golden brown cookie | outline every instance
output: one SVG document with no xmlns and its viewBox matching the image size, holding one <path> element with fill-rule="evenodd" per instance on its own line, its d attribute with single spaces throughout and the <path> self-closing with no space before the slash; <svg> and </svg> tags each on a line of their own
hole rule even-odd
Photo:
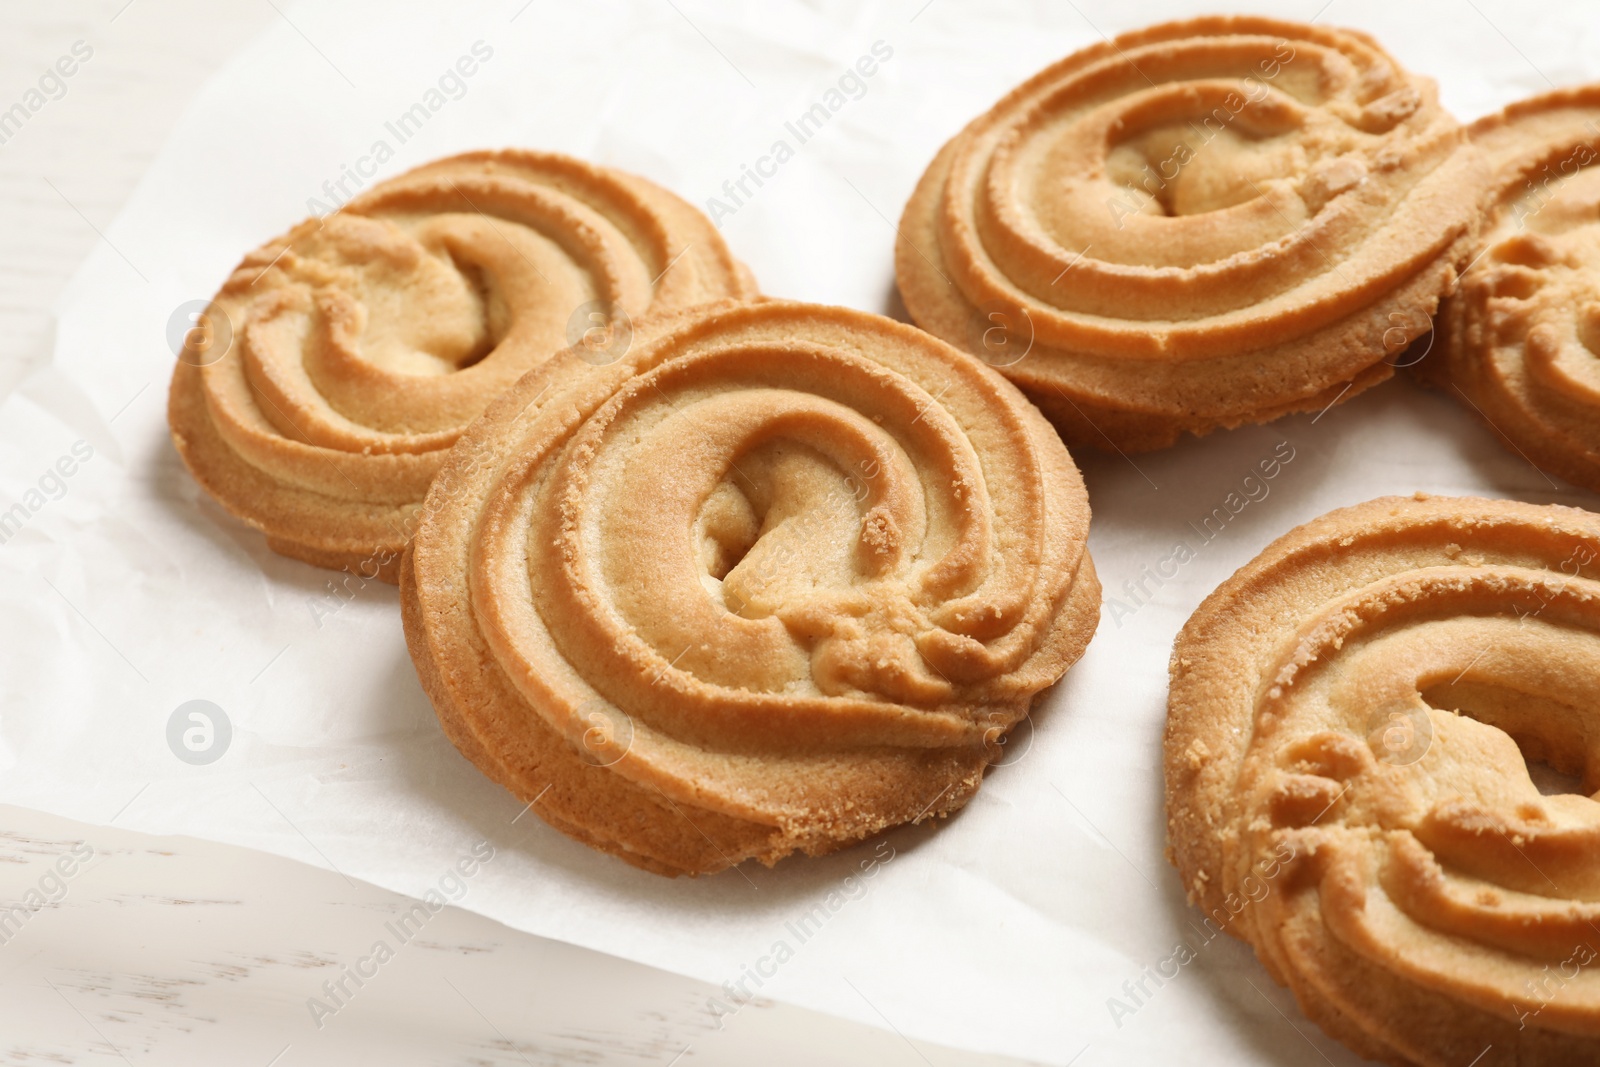
<svg viewBox="0 0 1600 1067">
<path fill-rule="evenodd" d="M 463 753 L 560 831 L 661 874 L 710 873 L 753 857 L 769 865 L 795 850 L 820 855 L 894 825 L 955 812 L 974 794 L 1009 730 L 1081 654 L 1099 619 L 1099 587 L 1085 546 L 1089 513 L 1083 482 L 1066 450 L 1032 404 L 993 371 L 918 330 L 871 314 L 799 303 L 761 302 L 680 311 L 639 326 L 633 348 L 620 363 L 595 367 L 566 351 L 523 379 L 462 437 L 436 480 L 402 574 L 401 595 L 409 650 L 446 731 Z"/>
<path fill-rule="evenodd" d="M 895 256 L 900 289 L 912 317 L 927 330 L 997 366 L 1045 411 L 1069 443 L 1132 451 L 1166 447 L 1179 437 L 1324 407 L 1391 376 L 1394 357 L 1430 326 L 1430 316 L 1471 252 L 1487 169 L 1455 121 L 1440 108 L 1433 81 L 1407 73 L 1376 42 L 1361 33 L 1251 17 L 1213 17 L 1155 26 L 1088 47 L 1035 75 L 966 127 L 937 154 L 905 209 Z"/>
<path fill-rule="evenodd" d="M 1170 855 L 1212 935 L 1220 928 L 1250 943 L 1273 977 L 1291 988 L 1307 1015 L 1363 1055 L 1406 1067 L 1544 1067 L 1600 1063 L 1600 686 L 1600 516 L 1576 508 L 1420 496 L 1385 498 L 1330 513 L 1283 536 L 1212 594 L 1188 621 L 1173 649 L 1165 762 Z M 1529 773 L 1539 763 L 1576 778 L 1565 793 L 1542 794 Z"/>
<path fill-rule="evenodd" d="M 1458 291 L 1440 310 L 1437 351 L 1418 365 L 1419 375 L 1468 404 L 1512 449 L 1540 467 L 1587 488 L 1600 492 L 1600 165 L 1600 85 L 1552 92 L 1514 105 L 1471 126 L 1470 135 L 1490 161 L 1494 180 L 1483 242 Z"/>
<path fill-rule="evenodd" d="M 393 581 L 427 487 L 463 428 L 531 367 L 578 340 L 590 342 L 591 359 L 603 362 L 626 347 L 631 318 L 650 311 L 757 294 L 753 282 L 700 211 L 642 178 L 550 153 L 475 152 L 433 162 L 371 188 L 331 216 L 312 218 L 246 257 L 205 312 L 204 330 L 191 331 L 172 380 L 168 416 L 175 445 L 194 476 L 227 510 L 265 533 L 273 550 L 298 559 Z"/>
</svg>

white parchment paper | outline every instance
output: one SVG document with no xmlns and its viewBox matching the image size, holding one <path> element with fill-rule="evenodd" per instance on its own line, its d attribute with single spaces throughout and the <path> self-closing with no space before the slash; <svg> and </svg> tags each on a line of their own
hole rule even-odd
<svg viewBox="0 0 1600 1067">
<path fill-rule="evenodd" d="M 463 904 L 514 926 L 731 986 L 707 1014 L 740 1010 L 744 989 L 940 1042 L 1060 1064 L 1310 1062 L 1309 1041 L 1336 1064 L 1355 1060 L 1314 1028 L 1237 943 L 1204 941 L 1164 858 L 1160 746 L 1169 642 L 1200 598 L 1281 531 L 1337 505 L 1418 489 L 1600 506 L 1507 453 L 1448 400 L 1396 382 L 1347 406 L 1133 458 L 1083 453 L 1094 510 L 1092 546 L 1109 598 L 1098 637 L 970 807 L 940 829 L 916 828 L 824 860 L 668 882 L 568 841 L 478 774 L 442 737 L 406 655 L 393 589 L 374 583 L 336 588 L 330 573 L 279 558 L 196 489 L 173 452 L 163 418 L 173 309 L 210 295 L 245 251 L 369 183 L 447 152 L 514 144 L 567 152 L 650 176 L 702 206 L 716 196 L 725 237 L 773 294 L 893 313 L 892 223 L 938 145 L 1025 75 L 1105 34 L 1196 11 L 1180 2 L 768 2 L 742 5 L 637 0 L 428 4 L 341 0 L 296 6 L 209 82 L 62 300 L 55 357 L 0 405 L 0 509 L 24 508 L 0 554 L 0 801 L 151 832 L 177 832 L 265 849 L 420 896 L 476 841 L 496 846 Z M 1466 120 L 1534 91 L 1600 77 L 1595 23 L 1578 4 L 1312 1 L 1238 6 L 1371 30 L 1408 65 L 1440 79 L 1446 104 Z M 190 700 L 212 701 L 232 725 L 225 753 L 207 766 L 184 763 L 168 747 L 168 719 Z M 847 101 L 804 145 L 785 127 L 833 89 Z M 1211 538 L 1197 524 L 1236 492 L 1248 502 Z M 1134 586 L 1184 543 L 1194 554 L 1172 577 Z M 734 201 L 724 187 L 758 165 L 770 174 Z M 878 45 L 873 76 L 840 83 Z M 420 102 L 429 118 L 402 131 L 394 121 Z M 1267 458 L 1280 460 L 1274 478 L 1245 483 Z M 761 162 L 782 139 L 794 150 L 780 165 Z M 1195 959 L 1174 969 L 1180 943 Z"/>
</svg>

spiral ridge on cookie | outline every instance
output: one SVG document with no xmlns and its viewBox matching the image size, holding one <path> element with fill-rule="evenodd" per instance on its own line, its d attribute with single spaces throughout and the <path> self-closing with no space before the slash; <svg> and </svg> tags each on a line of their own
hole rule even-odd
<svg viewBox="0 0 1600 1067">
<path fill-rule="evenodd" d="M 1290 987 L 1309 1016 L 1362 1054 L 1399 1065 L 1479 1064 L 1524 1067 L 1595 1062 L 1600 1056 L 1600 624 L 1600 517 L 1576 508 L 1420 496 L 1386 498 L 1331 513 L 1285 535 L 1211 595 L 1191 618 L 1175 644 L 1165 754 L 1170 853 L 1190 897 L 1215 925 L 1249 942 L 1275 978 Z M 1542 791 L 1529 768 L 1539 763 L 1571 779 Z"/>
<path fill-rule="evenodd" d="M 1600 85 L 1553 92 L 1518 103 L 1474 123 L 1469 132 L 1492 166 L 1492 187 L 1482 243 L 1457 292 L 1440 309 L 1437 354 L 1417 365 L 1419 375 L 1462 400 L 1517 452 L 1546 470 L 1600 492 L 1600 165 Z"/>
<path fill-rule="evenodd" d="M 756 295 L 753 283 L 707 219 L 691 206 L 644 179 L 554 154 L 498 150 L 438 160 L 372 187 L 329 216 L 308 220 L 244 258 L 187 339 L 172 381 L 168 415 L 176 447 L 197 479 L 227 510 L 267 533 L 270 546 L 284 554 L 334 568 L 352 566 L 392 581 L 429 483 L 464 427 L 527 371 L 581 336 L 621 350 L 633 317 L 655 310 Z"/>
<path fill-rule="evenodd" d="M 1429 328 L 1431 314 L 1469 252 L 1487 171 L 1459 125 L 1440 108 L 1432 81 L 1408 73 L 1366 34 L 1254 17 L 1214 17 L 1154 26 L 1085 48 L 1024 82 L 945 145 L 922 178 L 902 217 L 895 266 L 905 304 L 920 326 L 996 365 L 1042 407 L 1070 443 L 1135 450 L 1164 447 L 1181 436 L 1318 409 L 1388 377 L 1401 350 Z"/>
<path fill-rule="evenodd" d="M 1086 549 L 1088 506 L 1080 475 L 1050 427 L 1014 388 L 979 363 L 909 326 L 846 309 L 763 301 L 679 312 L 638 324 L 633 352 L 614 366 L 590 366 L 568 351 L 524 379 L 461 439 L 438 478 L 402 575 L 402 601 L 411 655 L 448 733 L 465 754 L 558 829 L 657 873 L 708 873 L 753 857 L 769 864 L 795 850 L 821 854 L 897 824 L 950 813 L 970 799 L 1011 729 L 1081 653 L 1099 617 L 1099 588 Z"/>
</svg>

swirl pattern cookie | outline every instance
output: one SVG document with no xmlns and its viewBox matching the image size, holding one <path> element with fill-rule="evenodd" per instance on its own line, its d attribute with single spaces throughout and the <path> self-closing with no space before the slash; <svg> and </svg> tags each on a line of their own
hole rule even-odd
<svg viewBox="0 0 1600 1067">
<path fill-rule="evenodd" d="M 1461 127 L 1441 109 L 1433 82 L 1408 73 L 1365 34 L 1257 18 L 1201 18 L 1133 32 L 1075 53 L 1022 84 L 944 146 L 923 176 L 904 213 L 895 259 L 900 288 L 910 314 L 922 327 L 998 366 L 1047 413 L 1068 442 L 1133 451 L 1165 447 L 1180 437 L 1320 408 L 1389 377 L 1398 352 L 1430 328 L 1430 316 L 1470 253 L 1487 172 Z"/>
<path fill-rule="evenodd" d="M 1273 976 L 1291 988 L 1307 1014 L 1358 1052 L 1396 1065 L 1534 1067 L 1600 1062 L 1600 581 L 1600 517 L 1574 508 L 1420 496 L 1382 499 L 1331 513 L 1283 536 L 1210 596 L 1185 626 L 1175 645 L 1165 756 L 1170 853 L 1191 900 L 1217 925 L 1249 942 Z M 1572 779 L 1547 794 L 1532 779 L 1538 763 Z"/>
<path fill-rule="evenodd" d="M 191 331 L 172 379 L 168 419 L 178 452 L 201 485 L 229 511 L 265 533 L 272 549 L 297 559 L 393 580 L 430 481 L 465 426 L 526 371 L 595 327 L 620 352 L 634 315 L 756 293 L 754 284 L 706 218 L 679 198 L 643 179 L 556 155 L 505 151 L 473 153 L 436 161 L 373 187 L 330 216 L 308 220 L 245 258 L 204 313 L 207 329 Z"/>
<path fill-rule="evenodd" d="M 1463 399 L 1515 450 L 1545 470 L 1600 492 L 1600 165 L 1600 85 L 1555 92 L 1522 102 L 1473 124 L 1470 135 L 1491 161 L 1493 184 L 1483 243 L 1472 268 L 1440 312 L 1438 354 L 1418 365 L 1418 374 Z"/>
<path fill-rule="evenodd" d="M 796 850 L 819 855 L 894 825 L 952 813 L 973 795 L 1009 731 L 1082 652 L 1099 618 L 1099 587 L 1086 548 L 1088 505 L 1080 475 L 1048 423 L 1000 376 L 925 333 L 874 315 L 800 304 L 760 302 L 681 311 L 639 326 L 633 351 L 618 364 L 592 368 L 567 351 L 524 379 L 464 435 L 437 480 L 402 574 L 402 602 L 411 656 L 447 732 L 463 753 L 556 828 L 658 874 L 709 873 L 751 858 L 770 864 Z"/>
</svg>

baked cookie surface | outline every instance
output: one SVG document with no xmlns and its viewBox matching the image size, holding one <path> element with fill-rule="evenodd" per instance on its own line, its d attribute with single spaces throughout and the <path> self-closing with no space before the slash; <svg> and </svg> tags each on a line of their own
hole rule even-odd
<svg viewBox="0 0 1600 1067">
<path fill-rule="evenodd" d="M 1397 1065 L 1527 1067 L 1600 1062 L 1600 719 L 1600 516 L 1574 508 L 1420 496 L 1382 499 L 1329 513 L 1280 538 L 1211 595 L 1186 624 L 1173 649 L 1165 759 L 1169 852 L 1190 898 L 1212 923 L 1249 942 L 1275 979 L 1291 988 L 1308 1016 L 1363 1055 Z M 1540 762 L 1572 778 L 1565 793 L 1541 793 L 1528 768 Z"/>
<path fill-rule="evenodd" d="M 981 364 L 907 325 L 848 309 L 765 301 L 688 310 L 639 323 L 627 357 L 596 367 L 566 351 L 523 379 L 462 437 L 435 483 L 402 573 L 401 594 L 409 650 L 445 730 L 464 754 L 559 830 L 658 874 L 709 873 L 753 857 L 769 865 L 795 850 L 820 855 L 894 825 L 952 813 L 973 795 L 1011 728 L 1081 654 L 1099 619 L 1099 587 L 1085 546 L 1089 511 L 1081 477 L 1055 433 L 1019 392 Z"/>
<path fill-rule="evenodd" d="M 1493 186 L 1482 245 L 1456 294 L 1446 301 L 1439 316 L 1437 352 L 1417 365 L 1419 376 L 1462 400 L 1514 450 L 1546 470 L 1592 490 L 1600 491 L 1600 165 L 1600 85 L 1553 92 L 1513 105 L 1474 124 L 1469 132 L 1492 166 Z"/>
<path fill-rule="evenodd" d="M 552 154 L 502 150 L 444 158 L 372 187 L 329 216 L 311 219 L 247 256 L 211 302 L 202 331 L 192 331 L 176 366 L 169 395 L 169 422 L 176 447 L 193 475 L 228 511 L 266 533 L 270 547 L 286 556 L 393 581 L 429 482 L 465 426 L 526 371 L 598 325 L 619 330 L 647 311 L 756 295 L 755 286 L 706 217 L 671 193 L 641 178 Z"/>
<path fill-rule="evenodd" d="M 912 317 L 924 328 L 1000 368 L 1045 411 L 1069 443 L 1132 451 L 1166 447 L 1179 437 L 1324 407 L 1391 376 L 1398 353 L 1430 327 L 1430 316 L 1470 254 L 1488 172 L 1459 125 L 1441 109 L 1433 81 L 1407 73 L 1372 39 L 1361 33 L 1251 17 L 1216 17 L 1159 25 L 1086 48 L 1037 74 L 968 125 L 936 155 L 904 211 L 895 256 L 900 289 Z"/>
</svg>

